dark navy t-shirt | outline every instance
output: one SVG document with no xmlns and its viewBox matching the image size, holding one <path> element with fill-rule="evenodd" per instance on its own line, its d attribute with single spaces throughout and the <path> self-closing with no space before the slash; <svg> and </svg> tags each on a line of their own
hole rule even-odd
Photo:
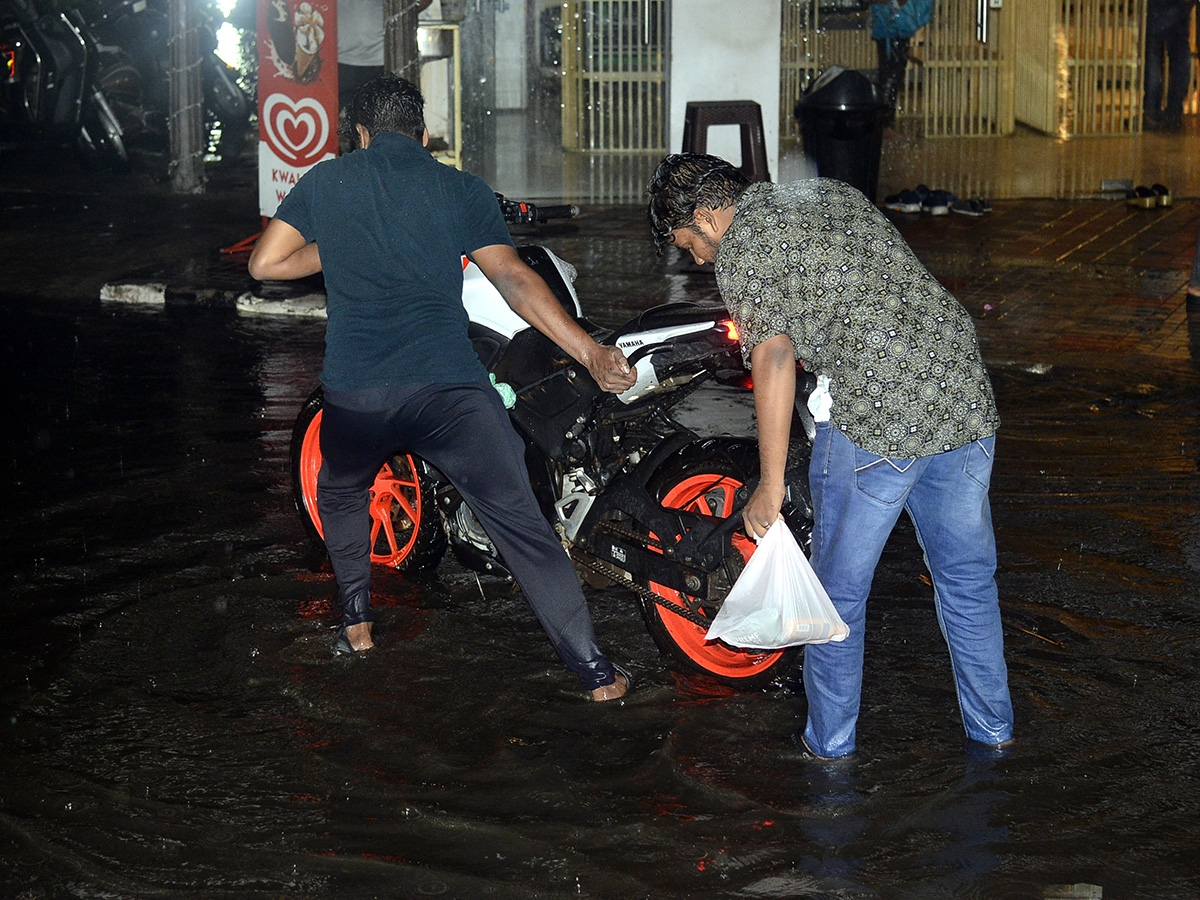
<svg viewBox="0 0 1200 900">
<path fill-rule="evenodd" d="M 388 388 L 420 382 L 461 383 L 487 379 L 467 335 L 468 320 L 462 304 L 462 256 L 484 247 L 512 242 L 493 192 L 482 179 L 437 162 L 420 143 L 401 134 L 383 133 L 373 137 L 368 148 L 316 165 L 297 182 L 275 215 L 299 231 L 304 238 L 318 244 L 326 288 L 328 321 L 322 383 L 329 391 L 386 395 Z"/>
</svg>

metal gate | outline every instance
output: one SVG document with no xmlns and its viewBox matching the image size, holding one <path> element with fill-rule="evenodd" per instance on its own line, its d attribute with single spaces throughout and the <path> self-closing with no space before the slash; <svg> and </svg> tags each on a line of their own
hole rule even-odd
<svg viewBox="0 0 1200 900">
<path fill-rule="evenodd" d="M 1011 54 L 1005 51 L 1011 44 L 1010 26 L 1015 10 L 1005 9 L 1002 15 L 989 9 L 988 0 L 939 0 L 932 21 L 911 39 L 909 64 L 898 102 L 898 116 L 919 119 L 925 137 L 1006 134 L 1013 130 Z M 799 137 L 791 107 L 814 75 L 830 65 L 874 71 L 877 61 L 875 43 L 870 36 L 869 0 L 782 0 L 781 134 L 788 137 Z"/>
<path fill-rule="evenodd" d="M 876 65 L 876 50 L 870 36 L 867 0 L 782 0 L 781 34 L 780 134 L 782 139 L 800 139 L 798 123 L 794 115 L 794 107 L 804 89 L 819 72 L 832 65 L 872 71 Z M 901 108 L 907 108 L 905 97 L 901 97 Z"/>
<path fill-rule="evenodd" d="M 1059 0 L 1053 3 L 1024 3 L 1017 33 L 1017 51 L 1023 63 L 1017 74 L 1017 119 L 1040 130 L 1058 136 L 1137 133 L 1141 126 L 1145 0 Z"/>
<path fill-rule="evenodd" d="M 917 65 L 910 65 L 909 91 L 915 78 L 919 85 L 920 109 L 926 137 L 947 136 L 972 136 L 1008 134 L 1014 130 L 1012 28 L 1019 4 L 1011 1 L 1006 8 L 991 10 L 989 0 L 942 0 L 937 6 L 933 18 L 923 31 L 921 55 Z"/>
<path fill-rule="evenodd" d="M 565 0 L 563 7 L 563 142 L 565 149 L 595 152 L 642 151 L 662 154 L 666 151 L 667 93 L 666 78 L 667 8 L 669 0 Z"/>
</svg>

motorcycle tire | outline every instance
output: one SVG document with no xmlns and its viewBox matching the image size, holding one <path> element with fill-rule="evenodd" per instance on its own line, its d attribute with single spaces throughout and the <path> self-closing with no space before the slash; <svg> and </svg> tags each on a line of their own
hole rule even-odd
<svg viewBox="0 0 1200 900">
<path fill-rule="evenodd" d="M 103 93 L 121 128 L 127 145 L 146 145 L 153 149 L 165 149 L 167 145 L 167 118 L 165 110 L 155 108 L 147 96 L 146 77 L 126 52 L 110 47 L 100 53 L 96 84 Z"/>
<path fill-rule="evenodd" d="M 739 690 L 757 690 L 782 680 L 793 664 L 798 648 L 753 651 L 706 639 L 707 626 L 699 625 L 644 596 L 640 601 L 647 628 L 660 649 L 683 669 L 702 673 Z M 726 519 L 730 517 L 737 493 L 760 472 L 757 448 L 752 442 L 714 437 L 666 464 L 651 479 L 648 486 L 652 496 L 665 507 L 682 509 Z M 712 619 L 757 545 L 739 529 L 733 536 L 733 549 L 718 571 L 709 577 L 708 596 L 704 601 L 650 581 L 649 590 L 672 603 L 701 612 Z"/>
<path fill-rule="evenodd" d="M 425 462 L 410 454 L 395 453 L 383 463 L 370 489 L 371 559 L 373 563 L 409 572 L 427 571 L 436 567 L 445 553 L 447 541 L 436 506 L 434 485 Z M 323 407 L 323 392 L 318 388 L 305 402 L 295 423 L 291 444 L 291 460 L 293 497 L 308 536 L 318 550 L 325 552 L 323 532 L 317 505 L 317 478 L 322 462 L 319 438 Z"/>
</svg>

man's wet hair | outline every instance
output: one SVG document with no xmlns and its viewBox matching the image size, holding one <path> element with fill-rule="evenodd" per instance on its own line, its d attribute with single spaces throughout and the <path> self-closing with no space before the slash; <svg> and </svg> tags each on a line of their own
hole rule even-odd
<svg viewBox="0 0 1200 900">
<path fill-rule="evenodd" d="M 725 160 L 711 155 L 692 153 L 681 153 L 667 156 L 657 167 L 648 185 L 649 205 L 648 211 L 654 243 L 660 256 L 670 244 L 673 230 L 694 225 L 696 208 L 701 207 L 720 209 L 733 205 L 752 182 L 749 177 Z"/>
<path fill-rule="evenodd" d="M 382 133 L 400 133 L 421 142 L 426 128 L 423 114 L 425 101 L 419 89 L 409 81 L 395 74 L 389 73 L 374 78 L 357 90 L 346 109 L 345 119 L 346 137 L 353 148 L 360 149 L 356 125 L 362 125 L 372 137 Z"/>
</svg>

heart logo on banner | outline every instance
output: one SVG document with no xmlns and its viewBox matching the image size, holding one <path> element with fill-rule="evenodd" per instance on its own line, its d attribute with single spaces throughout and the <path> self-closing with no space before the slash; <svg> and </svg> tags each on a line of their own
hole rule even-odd
<svg viewBox="0 0 1200 900">
<path fill-rule="evenodd" d="M 311 98 L 294 101 L 284 94 L 276 93 L 269 97 L 263 106 L 264 128 L 269 144 L 280 159 L 294 166 L 301 167 L 317 162 L 322 154 L 329 136 L 329 121 L 327 113 L 323 105 Z"/>
</svg>

